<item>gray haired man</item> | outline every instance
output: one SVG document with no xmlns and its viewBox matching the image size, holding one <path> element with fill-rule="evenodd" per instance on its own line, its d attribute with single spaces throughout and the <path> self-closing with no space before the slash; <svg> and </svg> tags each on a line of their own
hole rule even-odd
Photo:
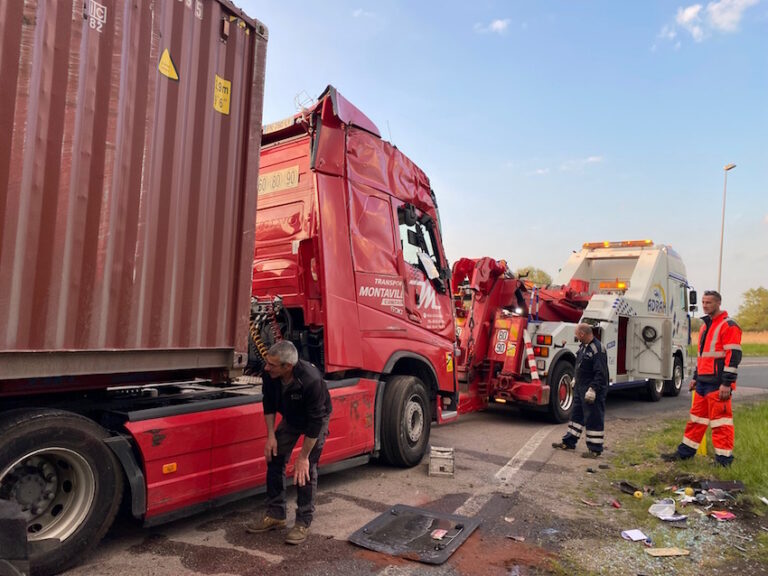
<svg viewBox="0 0 768 576">
<path fill-rule="evenodd" d="M 305 437 L 295 463 L 294 482 L 297 487 L 297 508 L 295 525 L 287 534 L 285 542 L 289 544 L 299 544 L 306 540 L 315 509 L 314 498 L 317 487 L 317 467 L 328 432 L 328 425 L 332 407 L 327 385 L 318 369 L 307 361 L 299 360 L 296 348 L 290 341 L 283 340 L 276 343 L 270 348 L 265 358 L 266 362 L 263 378 L 263 405 L 268 436 L 265 446 L 265 455 L 267 462 L 267 511 L 261 520 L 246 525 L 246 530 L 254 534 L 286 527 L 285 471 L 287 462 L 299 438 Z M 282 419 L 275 428 L 276 413 L 281 413 Z"/>
</svg>

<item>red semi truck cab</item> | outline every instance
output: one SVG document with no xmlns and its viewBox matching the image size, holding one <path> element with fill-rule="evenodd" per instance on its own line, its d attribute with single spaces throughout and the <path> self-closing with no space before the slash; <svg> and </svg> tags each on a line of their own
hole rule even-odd
<svg viewBox="0 0 768 576">
<path fill-rule="evenodd" d="M 453 358 L 455 337 L 453 306 L 449 288 L 450 269 L 443 251 L 437 203 L 426 174 L 393 145 L 383 140 L 374 123 L 330 86 L 312 107 L 285 121 L 264 127 L 262 145 L 253 276 L 253 320 L 249 367 L 258 373 L 269 343 L 280 337 L 293 340 L 303 357 L 321 368 L 330 382 L 360 376 L 383 382 L 383 406 L 390 409 L 382 420 L 382 448 L 387 459 L 400 464 L 414 463 L 415 456 L 397 456 L 406 446 L 386 446 L 418 439 L 419 450 L 425 449 L 430 421 L 446 421 L 457 414 L 457 392 Z M 402 422 L 387 422 L 395 418 L 391 408 L 402 414 Z"/>
</svg>

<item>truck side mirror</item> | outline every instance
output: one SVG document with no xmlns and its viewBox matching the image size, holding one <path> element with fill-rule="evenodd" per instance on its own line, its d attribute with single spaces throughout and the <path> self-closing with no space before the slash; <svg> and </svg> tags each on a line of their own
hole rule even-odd
<svg viewBox="0 0 768 576">
<path fill-rule="evenodd" d="M 695 313 L 698 311 L 698 307 L 694 305 L 692 305 L 689 307 L 689 311 L 693 313 Z"/>
<path fill-rule="evenodd" d="M 697 294 L 695 290 L 690 290 L 689 293 L 689 301 L 691 305 L 693 305 L 697 304 Z"/>
</svg>

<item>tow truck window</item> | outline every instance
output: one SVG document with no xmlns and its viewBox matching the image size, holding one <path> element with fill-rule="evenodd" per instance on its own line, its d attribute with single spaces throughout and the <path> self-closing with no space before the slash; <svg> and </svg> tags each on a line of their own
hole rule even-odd
<svg viewBox="0 0 768 576">
<path fill-rule="evenodd" d="M 403 250 L 403 256 L 405 261 L 415 267 L 419 267 L 418 252 L 425 252 L 433 261 L 439 269 L 439 264 L 434 244 L 433 238 L 431 229 L 420 222 L 409 225 L 404 223 L 403 209 L 399 209 L 399 229 L 401 246 Z"/>
</svg>

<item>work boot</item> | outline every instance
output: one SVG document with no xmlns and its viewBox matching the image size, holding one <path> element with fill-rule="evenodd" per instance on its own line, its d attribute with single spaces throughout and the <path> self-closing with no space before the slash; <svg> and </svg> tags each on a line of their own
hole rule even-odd
<svg viewBox="0 0 768 576">
<path fill-rule="evenodd" d="M 247 523 L 245 527 L 246 532 L 251 533 L 261 533 L 277 529 L 281 529 L 286 527 L 286 519 L 277 519 L 265 514 L 259 521 Z"/>
<path fill-rule="evenodd" d="M 598 458 L 601 456 L 601 452 L 593 451 L 594 450 L 589 450 L 583 453 L 582 454 L 582 458 L 593 459 Z"/>
<path fill-rule="evenodd" d="M 688 459 L 689 457 L 684 457 L 677 452 L 673 452 L 671 453 L 667 453 L 661 454 L 661 458 L 666 462 L 674 462 Z"/>
<path fill-rule="evenodd" d="M 575 450 L 575 446 L 573 446 L 561 441 L 562 442 L 553 442 L 552 445 L 553 448 L 567 451 L 570 450 Z"/>
<path fill-rule="evenodd" d="M 286 536 L 285 541 L 286 544 L 297 545 L 303 543 L 307 538 L 309 531 L 309 527 L 302 524 L 296 523 Z"/>
</svg>

